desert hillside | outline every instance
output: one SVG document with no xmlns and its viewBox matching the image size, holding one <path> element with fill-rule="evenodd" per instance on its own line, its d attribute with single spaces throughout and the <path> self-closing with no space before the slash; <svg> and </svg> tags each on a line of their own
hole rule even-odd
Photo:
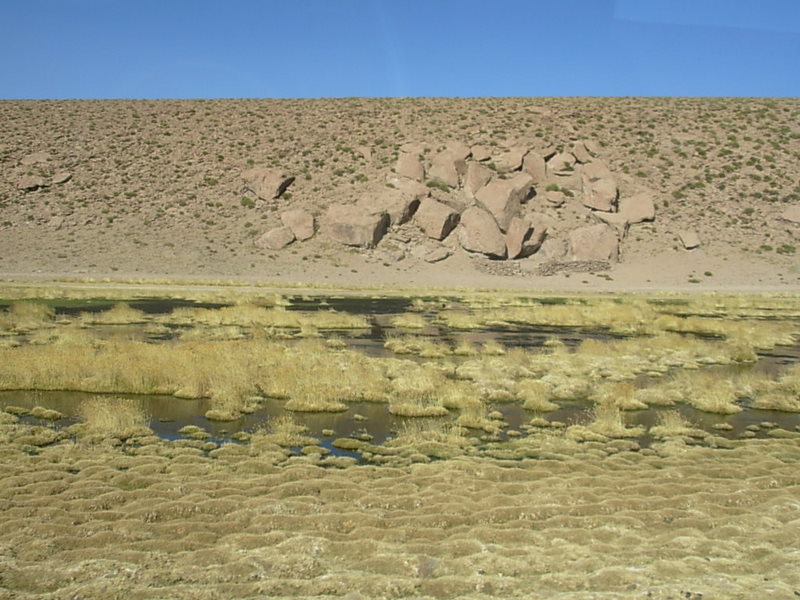
<svg viewBox="0 0 800 600">
<path fill-rule="evenodd" d="M 342 284 L 388 284 L 597 289 L 665 287 L 703 290 L 721 288 L 796 290 L 800 287 L 800 173 L 800 99 L 483 98 L 473 99 L 351 99 L 305 100 L 81 101 L 7 101 L 0 103 L 0 276 L 195 277 Z"/>
</svg>

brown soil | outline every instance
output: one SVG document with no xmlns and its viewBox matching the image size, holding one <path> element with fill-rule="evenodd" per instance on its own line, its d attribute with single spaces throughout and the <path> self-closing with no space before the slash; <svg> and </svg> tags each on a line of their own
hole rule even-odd
<svg viewBox="0 0 800 600">
<path fill-rule="evenodd" d="M 143 439 L 139 448 L 64 442 L 28 454 L 41 433 L 21 425 L 1 425 L 4 443 L 0 459 L 0 598 L 254 598 L 258 597 L 429 598 L 791 598 L 800 592 L 800 560 L 796 546 L 800 515 L 800 447 L 795 440 L 736 441 L 734 449 L 716 450 L 666 443 L 647 453 L 618 451 L 622 446 L 598 445 L 570 458 L 554 446 L 550 458 L 518 461 L 459 459 L 416 464 L 401 468 L 364 466 L 320 467 L 319 457 L 281 459 L 247 450 L 203 453 L 187 444 Z"/>
<path fill-rule="evenodd" d="M 796 165 L 800 151 L 800 105 L 796 99 L 506 99 L 199 100 L 195 101 L 8 101 L 0 103 L 4 126 L 0 144 L 0 275 L 20 278 L 34 274 L 128 277 L 215 278 L 357 285 L 376 284 L 505 288 L 614 289 L 799 289 L 800 275 L 796 250 L 800 236 L 799 224 L 780 219 L 786 209 L 800 202 Z M 539 148 L 569 145 L 573 139 L 594 139 L 619 182 L 622 196 L 647 188 L 658 204 L 656 222 L 634 225 L 622 245 L 622 261 L 607 278 L 579 274 L 536 277 L 537 257 L 506 263 L 493 263 L 459 251 L 455 240 L 444 240 L 457 251 L 451 258 L 432 265 L 411 256 L 397 262 L 397 247 L 422 239 L 414 224 L 397 236 L 387 236 L 375 250 L 353 250 L 332 241 L 323 234 L 276 252 L 257 248 L 253 240 L 278 224 L 282 208 L 304 208 L 319 216 L 331 202 L 352 202 L 383 190 L 402 144 L 418 143 L 427 159 L 450 140 L 497 149 L 515 146 Z M 241 173 L 252 165 L 276 166 L 296 176 L 287 196 L 245 207 Z M 578 202 L 569 202 L 562 209 L 539 207 L 558 223 L 551 233 L 557 236 L 592 217 Z M 683 229 L 696 229 L 703 244 L 698 250 L 684 251 L 676 234 Z M 55 182 L 36 191 L 23 191 L 16 186 L 27 175 Z M 39 163 L 22 160 L 36 151 L 46 153 Z M 72 175 L 68 182 L 56 184 L 62 171 Z"/>
</svg>

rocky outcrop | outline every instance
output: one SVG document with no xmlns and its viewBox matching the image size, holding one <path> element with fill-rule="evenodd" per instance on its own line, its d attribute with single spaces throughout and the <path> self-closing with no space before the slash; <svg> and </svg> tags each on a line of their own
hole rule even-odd
<svg viewBox="0 0 800 600">
<path fill-rule="evenodd" d="M 48 162 L 51 158 L 50 154 L 44 151 L 40 151 L 29 154 L 25 156 L 20 159 L 20 164 L 24 166 L 29 166 Z"/>
<path fill-rule="evenodd" d="M 338 204 L 330 207 L 326 213 L 324 220 L 325 231 L 332 239 L 346 245 L 368 248 L 373 248 L 378 244 L 388 229 L 390 220 L 388 214 L 383 211 L 370 212 L 359 206 Z"/>
<path fill-rule="evenodd" d="M 573 172 L 575 163 L 576 162 L 575 157 L 570 153 L 566 152 L 562 152 L 554 155 L 547 163 L 547 167 L 549 171 L 556 175 L 567 175 Z"/>
<path fill-rule="evenodd" d="M 284 226 L 288 228 L 297 240 L 303 241 L 312 238 L 315 232 L 315 220 L 313 215 L 306 211 L 301 209 L 291 209 L 281 213 L 281 220 Z"/>
<path fill-rule="evenodd" d="M 473 206 L 466 209 L 461 216 L 461 226 L 459 230 L 459 244 L 467 251 L 483 254 L 491 258 L 501 259 L 506 257 L 506 244 L 505 239 L 494 217 L 487 211 L 477 206 Z"/>
<path fill-rule="evenodd" d="M 440 240 L 444 239 L 455 228 L 459 221 L 459 213 L 449 206 L 437 201 L 432 198 L 425 198 L 422 201 L 415 215 L 415 220 L 427 236 L 433 239 Z"/>
<path fill-rule="evenodd" d="M 598 212 L 594 213 L 596 217 L 617 229 L 620 235 L 624 237 L 630 225 L 648 221 L 653 221 L 655 218 L 655 204 L 651 194 L 647 192 L 642 192 L 633 196 L 619 200 L 619 210 L 615 213 Z"/>
<path fill-rule="evenodd" d="M 284 226 L 282 227 L 275 228 L 266 232 L 256 240 L 256 245 L 270 250 L 279 250 L 289 245 L 295 240 L 295 236 L 289 228 Z"/>
<path fill-rule="evenodd" d="M 484 162 L 490 160 L 491 156 L 491 152 L 489 148 L 483 145 L 476 145 L 471 148 L 471 155 L 473 160 L 479 162 Z"/>
<path fill-rule="evenodd" d="M 502 231 L 506 231 L 511 219 L 519 214 L 522 203 L 528 199 L 533 187 L 533 181 L 530 175 L 526 173 L 520 173 L 509 179 L 495 179 L 479 190 L 475 195 L 476 200 L 491 213 Z"/>
<path fill-rule="evenodd" d="M 612 263 L 617 262 L 619 257 L 619 241 L 616 231 L 612 228 L 604 224 L 597 224 L 576 229 L 569 233 L 569 254 L 572 260 L 579 261 L 608 261 Z"/>
<path fill-rule="evenodd" d="M 512 148 L 494 157 L 493 162 L 498 172 L 505 173 L 516 171 L 522 169 L 523 159 L 527 152 L 527 148 Z"/>
<path fill-rule="evenodd" d="M 51 184 L 62 184 L 68 182 L 72 178 L 72 174 L 67 171 L 61 171 L 54 174 L 51 179 Z"/>
<path fill-rule="evenodd" d="M 280 197 L 296 178 L 291 176 L 280 170 L 264 167 L 255 167 L 242 173 L 242 177 L 245 183 L 246 189 L 263 200 L 271 200 Z"/>
</svg>

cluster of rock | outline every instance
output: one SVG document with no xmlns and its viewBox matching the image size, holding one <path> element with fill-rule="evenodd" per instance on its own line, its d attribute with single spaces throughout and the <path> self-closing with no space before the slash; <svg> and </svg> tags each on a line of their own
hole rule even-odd
<svg viewBox="0 0 800 600">
<path fill-rule="evenodd" d="M 545 248 L 548 259 L 592 263 L 613 263 L 619 259 L 619 244 L 631 224 L 652 220 L 656 213 L 651 193 L 639 193 L 621 198 L 617 179 L 599 156 L 599 147 L 590 141 L 574 141 L 570 148 L 536 150 L 526 147 L 517 147 L 496 151 L 489 147 L 450 142 L 427 161 L 422 144 L 407 144 L 402 147 L 385 187 L 367 194 L 353 204 L 330 205 L 320 219 L 320 230 L 330 238 L 343 244 L 365 248 L 375 248 L 388 232 L 413 225 L 427 241 L 408 249 L 411 255 L 432 262 L 446 258 L 456 247 L 495 260 L 511 260 L 530 256 Z M 313 215 L 295 208 L 281 213 L 282 226 L 267 231 L 256 242 L 267 249 L 279 249 L 297 240 L 307 239 L 314 235 L 317 225 Z M 292 177 L 277 170 L 257 168 L 243 173 L 248 191 L 265 200 L 278 199 L 293 181 Z M 550 231 L 562 229 L 549 212 L 569 203 L 580 206 L 591 224 L 575 227 L 558 239 Z M 409 237 L 398 236 L 401 242 L 411 242 Z"/>
</svg>

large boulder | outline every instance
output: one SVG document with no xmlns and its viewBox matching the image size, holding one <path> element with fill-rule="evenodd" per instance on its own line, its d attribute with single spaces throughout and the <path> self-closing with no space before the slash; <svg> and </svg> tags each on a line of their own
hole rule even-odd
<svg viewBox="0 0 800 600">
<path fill-rule="evenodd" d="M 415 216 L 415 220 L 428 237 L 439 240 L 444 239 L 455 227 L 459 221 L 459 214 L 450 207 L 432 198 L 424 198 L 420 204 Z"/>
<path fill-rule="evenodd" d="M 365 210 L 371 212 L 382 211 L 388 213 L 391 227 L 402 224 L 410 220 L 418 208 L 420 203 L 420 199 L 419 194 L 407 193 L 398 189 L 384 188 L 373 195 L 367 196 L 358 201 L 358 206 L 364 207 Z M 425 193 L 429 190 L 424 185 Z"/>
<path fill-rule="evenodd" d="M 619 204 L 619 211 L 625 218 L 628 224 L 633 224 L 648 221 L 653 221 L 655 218 L 655 204 L 652 195 L 647 192 L 641 192 L 629 197 L 620 199 Z"/>
<path fill-rule="evenodd" d="M 583 204 L 588 207 L 600 211 L 613 212 L 616 208 L 619 191 L 616 181 L 607 166 L 599 160 L 583 166 L 581 174 Z"/>
<path fill-rule="evenodd" d="M 505 239 L 494 217 L 487 211 L 477 206 L 471 206 L 464 211 L 461 216 L 461 227 L 459 231 L 459 242 L 464 250 L 483 254 L 491 258 L 506 258 L 506 244 Z"/>
<path fill-rule="evenodd" d="M 281 220 L 284 226 L 287 227 L 298 240 L 302 241 L 312 238 L 315 232 L 315 220 L 312 214 L 302 209 L 290 209 L 281 213 Z"/>
<path fill-rule="evenodd" d="M 617 262 L 619 258 L 619 239 L 615 230 L 604 223 L 575 229 L 569 233 L 569 252 L 573 261 L 600 261 Z"/>
<path fill-rule="evenodd" d="M 425 176 L 425 172 L 424 167 L 417 155 L 406 153 L 401 153 L 398 158 L 395 168 L 395 173 L 400 176 L 408 178 L 417 181 L 422 181 Z"/>
<path fill-rule="evenodd" d="M 511 172 L 519 170 L 522 168 L 523 160 L 528 150 L 527 148 L 518 147 L 516 148 L 512 148 L 494 157 L 493 162 L 498 172 L 503 173 Z"/>
<path fill-rule="evenodd" d="M 271 250 L 279 250 L 289 245 L 295 240 L 295 236 L 289 228 L 284 226 L 282 227 L 275 228 L 266 232 L 256 240 L 256 245 Z"/>
<path fill-rule="evenodd" d="M 295 177 L 291 176 L 280 170 L 266 167 L 255 167 L 242 173 L 242 177 L 248 190 L 263 200 L 270 200 L 280 197 L 289 186 L 294 181 Z"/>
<path fill-rule="evenodd" d="M 337 204 L 330 207 L 326 213 L 324 221 L 326 231 L 331 238 L 346 245 L 368 248 L 375 247 L 386 233 L 390 223 L 389 215 L 383 211 L 372 212 L 358 206 Z"/>
<path fill-rule="evenodd" d="M 546 163 L 542 155 L 536 152 L 531 151 L 526 154 L 523 160 L 522 166 L 522 170 L 531 175 L 534 184 L 539 184 L 544 182 L 546 178 Z"/>
<path fill-rule="evenodd" d="M 387 179 L 387 187 L 390 189 L 395 189 L 418 200 L 428 196 L 430 192 L 430 188 L 423 183 L 402 177 L 391 177 Z"/>
<path fill-rule="evenodd" d="M 494 217 L 502 231 L 506 231 L 511 219 L 520 212 L 522 203 L 526 201 L 532 192 L 533 181 L 530 175 L 526 173 L 520 173 L 509 179 L 495 179 L 479 190 L 475 195 L 476 200 L 486 208 Z"/>
<path fill-rule="evenodd" d="M 478 162 L 472 161 L 468 163 L 463 185 L 466 196 L 471 199 L 475 197 L 475 194 L 491 180 L 493 173 L 489 168 Z"/>
<path fill-rule="evenodd" d="M 576 158 L 577 162 L 583 164 L 591 162 L 593 157 L 587 148 L 584 142 L 578 141 L 573 144 L 572 151 L 573 156 Z"/>
<path fill-rule="evenodd" d="M 527 257 L 535 253 L 541 246 L 546 236 L 547 228 L 542 226 L 535 228 L 531 219 L 516 217 L 512 219 L 505 237 L 507 253 L 507 258 L 511 259 Z"/>
<path fill-rule="evenodd" d="M 466 172 L 466 163 L 465 159 L 461 157 L 461 153 L 449 149 L 445 149 L 437 154 L 433 159 L 428 174 L 430 179 L 439 181 L 447 185 L 453 189 L 459 186 L 461 178 Z"/>
</svg>

